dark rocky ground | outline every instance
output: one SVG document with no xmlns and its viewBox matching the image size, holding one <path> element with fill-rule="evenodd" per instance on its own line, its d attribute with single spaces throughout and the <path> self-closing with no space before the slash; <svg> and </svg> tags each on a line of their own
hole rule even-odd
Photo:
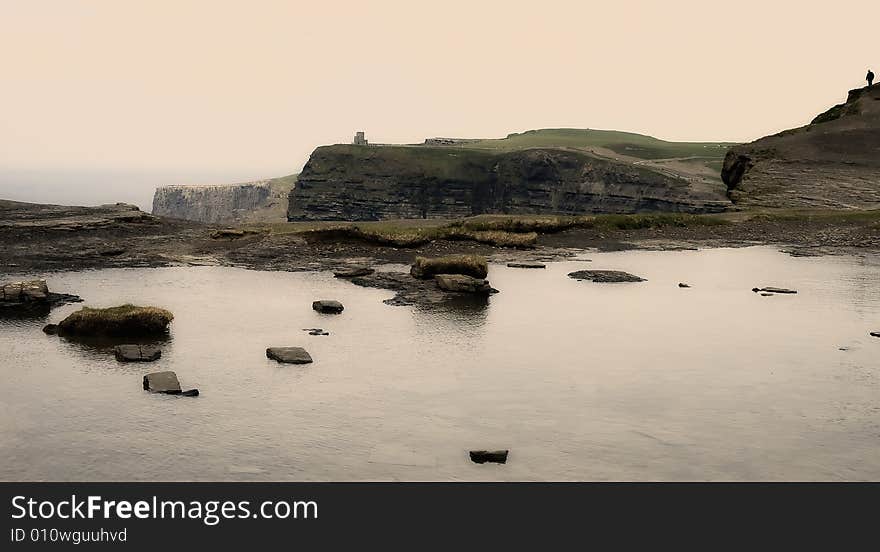
<svg viewBox="0 0 880 552">
<path fill-rule="evenodd" d="M 416 255 L 437 256 L 455 253 L 478 253 L 500 262 L 562 259 L 588 249 L 613 250 L 638 248 L 653 249 L 672 249 L 770 244 L 797 255 L 877 253 L 880 249 L 880 215 L 873 212 L 819 212 L 727 213 L 724 224 L 618 229 L 578 228 L 539 236 L 536 248 L 523 250 L 496 247 L 472 242 L 439 240 L 414 248 L 393 247 L 330 234 L 281 231 L 274 227 L 251 227 L 242 232 L 216 232 L 226 227 L 155 217 L 123 204 L 94 207 L 63 207 L 0 201 L 0 273 L 12 280 L 17 274 L 117 267 L 148 267 L 194 265 L 223 265 L 265 270 L 326 270 L 383 263 L 411 263 Z M 421 295 L 432 301 L 433 282 L 419 281 L 393 273 L 380 272 L 353 280 L 358 284 L 398 291 L 398 302 L 416 301 Z"/>
</svg>

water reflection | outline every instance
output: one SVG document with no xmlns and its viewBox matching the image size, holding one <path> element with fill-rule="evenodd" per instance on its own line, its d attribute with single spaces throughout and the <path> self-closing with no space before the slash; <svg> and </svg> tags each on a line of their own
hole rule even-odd
<svg viewBox="0 0 880 552">
<path fill-rule="evenodd" d="M 48 275 L 50 288 L 81 295 L 89 306 L 111 306 L 127 302 L 168 308 L 176 315 L 161 358 L 154 363 L 122 367 L 109 352 L 110 343 L 78 343 L 41 333 L 42 324 L 58 321 L 81 306 L 66 305 L 52 311 L 47 319 L 0 321 L 0 480 L 109 480 L 372 480 L 837 479 L 880 479 L 880 459 L 877 357 L 880 341 L 866 333 L 880 328 L 880 265 L 877 260 L 848 257 L 793 258 L 765 248 L 729 250 L 592 253 L 590 268 L 622 270 L 648 278 L 637 284 L 606 285 L 572 281 L 565 274 L 585 266 L 581 261 L 550 263 L 545 270 L 520 270 L 493 265 L 488 279 L 502 292 L 478 303 L 463 296 L 433 307 L 394 307 L 383 304 L 393 293 L 356 286 L 321 273 L 260 272 L 218 267 L 99 271 Z M 142 373 L 174 369 L 185 386 L 202 390 L 200 398 L 179 402 L 142 391 Z M 264 357 L 267 346 L 303 346 L 315 363 L 298 367 L 281 365 Z M 468 448 L 510 448 L 512 461 L 503 466 L 477 466 L 466 460 Z M 346 310 L 337 316 L 315 314 L 310 302 L 323 298 L 340 299 Z M 798 289 L 797 296 L 760 297 L 749 290 L 767 284 Z M 309 337 L 301 328 L 323 327 L 330 335 Z"/>
</svg>

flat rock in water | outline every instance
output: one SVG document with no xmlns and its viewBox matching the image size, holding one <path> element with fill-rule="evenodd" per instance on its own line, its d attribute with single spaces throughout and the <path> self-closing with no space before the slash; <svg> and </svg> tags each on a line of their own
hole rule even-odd
<svg viewBox="0 0 880 552">
<path fill-rule="evenodd" d="M 587 280 L 599 283 L 614 283 L 637 282 L 647 281 L 642 278 L 622 271 L 606 270 L 580 270 L 568 274 L 569 277 L 578 280 Z"/>
<path fill-rule="evenodd" d="M 171 371 L 164 371 L 148 374 L 143 377 L 143 386 L 144 390 L 160 393 L 177 394 L 181 393 L 181 389 L 180 384 L 175 372 Z"/>
<path fill-rule="evenodd" d="M 680 288 L 688 288 L 692 287 L 688 284 L 684 283 L 679 283 L 678 286 Z"/>
<path fill-rule="evenodd" d="M 45 280 L 33 280 L 29 281 L 22 281 L 0 284 L 0 310 L 8 308 L 13 311 L 17 310 L 40 309 L 48 310 L 49 308 L 68 303 L 81 302 L 81 298 L 74 295 L 51 293 Z"/>
<path fill-rule="evenodd" d="M 300 347 L 271 347 L 266 349 L 266 356 L 281 363 L 294 364 L 305 364 L 313 362 L 312 358 L 306 350 Z"/>
<path fill-rule="evenodd" d="M 546 264 L 539 262 L 511 262 L 506 265 L 511 268 L 537 269 L 541 269 L 546 268 Z"/>
<path fill-rule="evenodd" d="M 121 362 L 151 362 L 157 360 L 161 357 L 161 350 L 157 347 L 133 344 L 118 345 L 114 349 L 114 353 L 117 360 Z"/>
<path fill-rule="evenodd" d="M 459 274 L 439 274 L 435 276 L 435 281 L 441 290 L 451 292 L 468 293 L 487 294 L 493 291 L 487 280 Z"/>
<path fill-rule="evenodd" d="M 757 288 L 757 287 L 752 289 L 753 292 L 759 293 L 777 294 L 795 294 L 798 292 L 795 290 L 788 289 L 784 288 L 772 287 Z"/>
<path fill-rule="evenodd" d="M 342 269 L 334 271 L 334 278 L 351 278 L 367 276 L 374 273 L 376 271 L 372 268 L 366 267 L 354 267 L 350 268 Z"/>
<path fill-rule="evenodd" d="M 509 450 L 498 450 L 494 451 L 478 450 L 473 451 L 469 451 L 469 455 L 472 462 L 482 464 L 488 462 L 493 463 L 506 464 Z"/>
<path fill-rule="evenodd" d="M 344 310 L 344 306 L 340 302 L 333 300 L 319 300 L 313 302 L 312 307 L 314 310 L 323 313 L 337 314 L 342 312 Z"/>
<path fill-rule="evenodd" d="M 869 336 L 876 337 L 880 338 L 880 331 L 876 331 L 874 332 L 870 332 Z"/>
</svg>

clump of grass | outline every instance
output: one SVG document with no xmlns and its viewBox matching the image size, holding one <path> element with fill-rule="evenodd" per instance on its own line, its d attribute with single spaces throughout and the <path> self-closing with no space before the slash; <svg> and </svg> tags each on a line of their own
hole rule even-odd
<svg viewBox="0 0 880 552">
<path fill-rule="evenodd" d="M 580 217 L 564 216 L 544 216 L 540 217 L 528 216 L 480 216 L 452 224 L 471 231 L 490 231 L 516 233 L 551 233 L 570 228 L 578 223 Z"/>
<path fill-rule="evenodd" d="M 437 274 L 461 274 L 479 278 L 486 278 L 488 271 L 488 264 L 485 257 L 477 255 L 450 255 L 436 258 L 417 257 L 411 269 L 411 275 L 416 278 L 423 279 L 433 278 Z"/>
<path fill-rule="evenodd" d="M 603 230 L 626 230 L 668 227 L 712 226 L 728 223 L 723 218 L 706 215 L 701 215 L 678 213 L 656 213 L 652 214 L 610 214 L 567 216 L 563 215 L 553 216 L 533 216 L 529 215 L 501 216 L 481 216 L 452 223 L 463 228 L 476 231 L 500 231 L 516 233 L 532 232 L 545 234 L 558 232 L 575 228 L 593 228 Z"/>
<path fill-rule="evenodd" d="M 533 232 L 517 233 L 498 230 L 476 230 L 462 227 L 459 223 L 444 226 L 422 227 L 400 226 L 393 223 L 378 225 L 336 225 L 323 228 L 306 230 L 301 233 L 307 238 L 326 240 L 352 239 L 374 244 L 405 248 L 415 248 L 436 240 L 468 240 L 500 247 L 524 248 L 533 247 L 537 239 L 537 234 Z"/>
<path fill-rule="evenodd" d="M 609 215 L 482 215 L 448 223 L 436 222 L 432 224 L 415 226 L 412 221 L 394 221 L 359 223 L 340 223 L 318 226 L 311 224 L 305 227 L 298 227 L 294 231 L 309 239 L 332 240 L 352 239 L 379 245 L 406 248 L 415 248 L 436 240 L 467 240 L 499 247 L 522 248 L 534 247 L 539 234 L 548 234 L 576 228 L 594 228 L 600 230 L 629 230 L 647 228 L 705 226 L 729 223 L 720 217 L 674 213 L 653 214 Z"/>
<path fill-rule="evenodd" d="M 498 247 L 519 248 L 531 248 L 535 246 L 538 235 L 534 232 L 529 232 L 521 233 L 496 230 L 477 231 L 464 229 L 455 227 L 449 227 L 443 234 L 442 238 L 449 240 L 469 240 Z"/>
<path fill-rule="evenodd" d="M 631 230 L 652 228 L 675 227 L 716 226 L 729 223 L 722 218 L 708 215 L 701 215 L 678 213 L 657 213 L 652 214 L 604 215 L 598 215 L 582 222 L 583 227 L 603 229 Z"/>
<path fill-rule="evenodd" d="M 155 307 L 142 307 L 129 304 L 108 308 L 90 308 L 86 307 L 73 313 L 59 323 L 59 332 L 63 334 L 82 336 L 152 336 L 164 334 L 169 324 L 173 319 L 173 314 L 167 310 Z"/>
<path fill-rule="evenodd" d="M 848 211 L 838 210 L 781 209 L 756 213 L 750 217 L 750 221 L 783 222 L 815 222 L 844 224 L 846 223 L 871 225 L 880 222 L 880 210 L 852 210 Z"/>
</svg>

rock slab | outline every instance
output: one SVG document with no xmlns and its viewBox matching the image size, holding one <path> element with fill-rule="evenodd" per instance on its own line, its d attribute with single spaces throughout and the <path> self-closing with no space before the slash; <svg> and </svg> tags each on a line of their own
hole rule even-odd
<svg viewBox="0 0 880 552">
<path fill-rule="evenodd" d="M 487 280 L 459 274 L 439 274 L 434 277 L 437 285 L 442 291 L 461 293 L 488 294 L 492 292 L 492 288 Z"/>
<path fill-rule="evenodd" d="M 67 303 L 82 302 L 81 298 L 74 295 L 51 293 L 45 280 L 31 280 L 0 284 L 0 309 L 7 310 L 47 309 Z"/>
<path fill-rule="evenodd" d="M 376 271 L 372 268 L 366 267 L 354 267 L 350 268 L 342 269 L 334 271 L 334 278 L 351 278 L 367 276 L 372 274 Z"/>
<path fill-rule="evenodd" d="M 536 269 L 542 269 L 547 267 L 544 263 L 536 262 L 511 262 L 506 265 L 511 268 Z"/>
<path fill-rule="evenodd" d="M 143 377 L 143 389 L 149 391 L 159 393 L 177 394 L 181 393 L 181 389 L 179 381 L 175 372 L 171 371 L 164 371 L 148 374 Z"/>
<path fill-rule="evenodd" d="M 568 277 L 578 280 L 587 280 L 599 283 L 615 283 L 642 282 L 647 280 L 642 278 L 622 271 L 608 270 L 582 270 L 569 273 Z"/>
<path fill-rule="evenodd" d="M 751 290 L 756 293 L 767 294 L 796 294 L 798 291 L 789 289 L 776 287 L 770 287 L 758 288 L 756 287 Z"/>
<path fill-rule="evenodd" d="M 307 364 L 313 362 L 312 358 L 306 350 L 300 347 L 271 347 L 266 349 L 266 356 L 271 359 L 275 360 L 280 363 L 291 364 Z"/>
</svg>

